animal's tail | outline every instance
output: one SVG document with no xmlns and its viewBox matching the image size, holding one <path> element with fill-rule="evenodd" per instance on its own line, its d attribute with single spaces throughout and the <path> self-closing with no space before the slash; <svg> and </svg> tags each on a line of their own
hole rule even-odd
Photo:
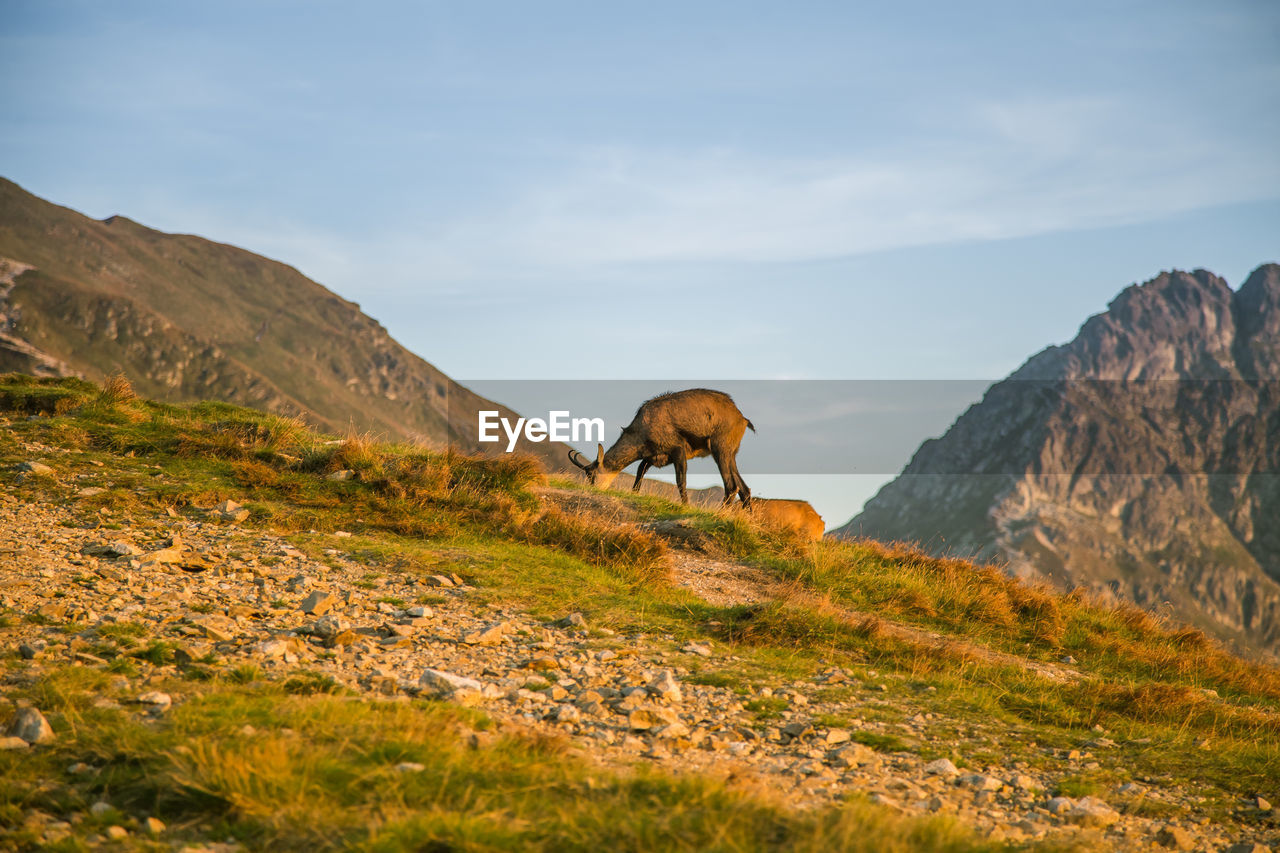
<svg viewBox="0 0 1280 853">
<path fill-rule="evenodd" d="M 746 424 L 748 428 L 750 428 L 752 432 L 756 432 L 756 429 L 749 419 L 746 423 Z"/>
</svg>

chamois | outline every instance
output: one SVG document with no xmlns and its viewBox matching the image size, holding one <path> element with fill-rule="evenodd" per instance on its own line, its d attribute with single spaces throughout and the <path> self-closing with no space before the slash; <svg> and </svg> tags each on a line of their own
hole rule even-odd
<svg viewBox="0 0 1280 853">
<path fill-rule="evenodd" d="M 724 485 L 724 503 L 728 505 L 736 494 L 744 506 L 750 506 L 751 495 L 737 468 L 736 455 L 746 429 L 756 430 L 727 394 L 709 389 L 691 389 L 657 396 L 643 403 L 620 437 L 607 452 L 599 443 L 596 459 L 588 464 L 576 449 L 569 452 L 570 461 L 584 471 L 590 484 L 606 489 L 623 469 L 636 460 L 641 460 L 632 490 L 638 492 L 645 472 L 651 467 L 674 465 L 681 502 L 688 503 L 686 476 L 688 459 L 709 455 L 715 459 Z"/>
<path fill-rule="evenodd" d="M 777 529 L 792 530 L 803 538 L 813 540 L 821 539 L 825 529 L 823 519 L 809 503 L 803 500 L 754 498 L 751 504 L 750 512 L 760 523 Z"/>
</svg>

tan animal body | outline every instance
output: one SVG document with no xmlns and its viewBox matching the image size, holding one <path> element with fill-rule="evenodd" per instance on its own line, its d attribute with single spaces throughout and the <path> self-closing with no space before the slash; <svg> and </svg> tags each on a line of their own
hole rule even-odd
<svg viewBox="0 0 1280 853">
<path fill-rule="evenodd" d="M 825 528 L 824 520 L 809 503 L 802 500 L 753 498 L 750 507 L 750 512 L 762 525 L 784 530 L 791 530 L 808 539 L 817 540 L 822 538 Z"/>
</svg>

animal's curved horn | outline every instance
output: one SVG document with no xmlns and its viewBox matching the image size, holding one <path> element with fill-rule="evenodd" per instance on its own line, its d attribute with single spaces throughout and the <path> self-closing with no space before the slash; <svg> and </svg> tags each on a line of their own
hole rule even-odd
<svg viewBox="0 0 1280 853">
<path fill-rule="evenodd" d="M 570 449 L 568 452 L 568 457 L 573 464 L 581 469 L 587 469 L 587 464 L 581 461 L 582 455 L 575 449 Z"/>
<path fill-rule="evenodd" d="M 603 467 L 604 457 L 604 449 L 602 444 L 598 444 L 598 449 L 596 461 L 598 466 Z"/>
</svg>

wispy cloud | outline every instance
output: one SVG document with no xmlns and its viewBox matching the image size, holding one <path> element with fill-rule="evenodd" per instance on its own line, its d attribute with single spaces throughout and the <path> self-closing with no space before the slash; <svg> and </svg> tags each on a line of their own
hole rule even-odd
<svg viewBox="0 0 1280 853">
<path fill-rule="evenodd" d="M 561 168 L 515 188 L 504 207 L 484 211 L 454 224 L 422 248 L 457 266 L 498 262 L 558 268 L 657 262 L 796 262 L 914 245 L 1006 238 L 1064 230 L 1139 222 L 1197 208 L 1275 196 L 1280 192 L 1280 159 L 1251 148 L 1252 140 L 1232 138 L 1226 129 L 1160 124 L 1116 98 L 1067 98 L 973 103 L 945 119 L 952 125 L 936 138 L 893 153 L 805 159 L 722 148 L 675 152 L 633 147 L 596 147 L 564 152 Z"/>
</svg>

